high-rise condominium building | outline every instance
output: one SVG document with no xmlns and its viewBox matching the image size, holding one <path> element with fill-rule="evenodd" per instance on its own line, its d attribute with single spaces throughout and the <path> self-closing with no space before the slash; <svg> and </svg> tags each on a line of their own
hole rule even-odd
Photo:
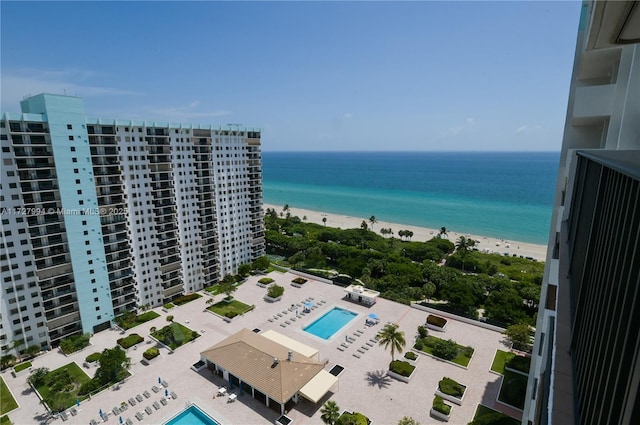
<svg viewBox="0 0 640 425">
<path fill-rule="evenodd" d="M 0 129 L 2 153 L 1 186 L 1 287 L 2 291 L 0 344 L 4 353 L 34 345 L 50 347 L 66 336 L 76 333 L 92 333 L 110 327 L 115 316 L 143 306 L 157 306 L 182 294 L 194 292 L 219 281 L 223 275 L 236 273 L 239 265 L 249 263 L 265 253 L 262 199 L 260 132 L 176 123 L 86 118 L 82 98 L 42 94 L 21 101 L 22 114 L 3 114 Z"/>
<path fill-rule="evenodd" d="M 582 6 L 549 242 L 537 323 L 532 365 L 529 378 L 523 424 L 589 425 L 640 424 L 640 1 L 587 1 Z"/>
</svg>

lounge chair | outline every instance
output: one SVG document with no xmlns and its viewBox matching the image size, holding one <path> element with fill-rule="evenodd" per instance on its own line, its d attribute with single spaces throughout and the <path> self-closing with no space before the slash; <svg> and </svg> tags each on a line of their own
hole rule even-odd
<svg viewBox="0 0 640 425">
<path fill-rule="evenodd" d="M 139 394 L 135 396 L 135 398 L 138 402 L 142 402 L 144 400 L 142 396 L 142 395 Z"/>
<path fill-rule="evenodd" d="M 127 418 L 125 422 L 125 425 L 133 425 L 133 423 L 131 419 L 129 418 Z"/>
<path fill-rule="evenodd" d="M 168 382 L 163 380 L 162 383 L 163 387 L 166 387 L 164 388 L 168 387 L 169 383 L 168 385 Z"/>
<path fill-rule="evenodd" d="M 373 343 L 369 341 L 370 342 L 366 342 L 365 345 L 369 347 L 373 347 L 374 345 Z"/>
<path fill-rule="evenodd" d="M 345 349 L 345 347 L 341 345 L 336 347 L 338 348 L 337 349 L 341 351 L 344 351 Z"/>
<path fill-rule="evenodd" d="M 290 319 L 292 322 L 298 320 L 294 317 L 290 318 Z"/>
<path fill-rule="evenodd" d="M 137 412 L 135 415 L 135 416 L 138 421 L 142 421 L 143 419 L 143 414 L 141 412 Z"/>
<path fill-rule="evenodd" d="M 170 394 L 173 399 L 177 399 L 178 396 L 177 395 L 173 390 Z"/>
<path fill-rule="evenodd" d="M 291 322 L 288 320 L 284 322 L 288 325 L 291 325 Z"/>
<path fill-rule="evenodd" d="M 227 402 L 230 403 L 234 402 L 236 400 L 237 396 L 237 394 L 233 393 L 229 395 L 228 400 Z"/>
<path fill-rule="evenodd" d="M 273 322 L 275 320 L 272 318 L 268 318 L 269 323 L 270 322 Z"/>
<path fill-rule="evenodd" d="M 60 416 L 63 421 L 67 421 L 68 420 L 68 416 L 67 416 L 66 412 L 62 411 L 60 414 Z"/>
<path fill-rule="evenodd" d="M 369 349 L 369 347 L 365 345 L 364 345 L 360 348 L 363 350 L 368 351 Z"/>
<path fill-rule="evenodd" d="M 358 348 L 356 351 L 362 354 L 366 353 L 365 352 L 362 348 Z"/>
<path fill-rule="evenodd" d="M 136 401 L 132 398 L 131 397 L 128 401 L 131 406 L 135 406 L 136 405 Z"/>
<path fill-rule="evenodd" d="M 159 410 L 161 406 L 160 405 L 157 400 L 153 403 L 153 407 L 157 410 Z"/>
<path fill-rule="evenodd" d="M 77 411 L 75 407 L 74 407 L 69 410 L 71 411 L 69 411 L 72 416 L 76 416 L 78 412 Z"/>
<path fill-rule="evenodd" d="M 166 406 L 168 402 L 167 402 L 166 398 L 161 398 L 160 401 L 163 406 Z"/>
<path fill-rule="evenodd" d="M 117 407 L 115 407 L 112 409 L 112 413 L 115 415 L 113 416 L 118 415 L 119 415 L 120 411 Z"/>
<path fill-rule="evenodd" d="M 148 391 L 144 391 L 143 395 L 147 398 L 150 398 L 151 396 L 151 395 Z"/>
<path fill-rule="evenodd" d="M 160 387 L 159 389 L 155 384 L 152 388 L 152 390 L 154 393 L 158 393 L 160 391 Z"/>
<path fill-rule="evenodd" d="M 147 414 L 147 415 L 151 415 L 153 413 L 153 409 L 152 411 L 151 407 L 148 406 L 144 409 Z"/>
<path fill-rule="evenodd" d="M 361 358 L 360 354 L 354 353 L 352 355 L 357 358 L 359 358 L 357 359 Z"/>
<path fill-rule="evenodd" d="M 90 421 L 90 425 L 97 425 L 97 421 L 95 419 L 91 419 Z"/>
<path fill-rule="evenodd" d="M 284 323 L 280 323 L 280 326 L 284 328 L 286 327 L 286 324 Z"/>
</svg>

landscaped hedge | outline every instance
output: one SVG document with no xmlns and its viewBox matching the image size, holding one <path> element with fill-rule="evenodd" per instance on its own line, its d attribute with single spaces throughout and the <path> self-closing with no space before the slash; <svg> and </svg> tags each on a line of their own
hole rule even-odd
<svg viewBox="0 0 640 425">
<path fill-rule="evenodd" d="M 115 318 L 116 323 L 124 330 L 130 329 L 141 324 L 154 319 L 160 316 L 159 314 L 153 311 L 148 311 L 139 315 L 136 315 L 132 312 L 129 311 Z"/>
<path fill-rule="evenodd" d="M 275 280 L 271 278 L 267 277 L 266 277 L 259 279 L 259 283 L 266 285 L 273 283 Z"/>
<path fill-rule="evenodd" d="M 427 318 L 427 323 L 435 326 L 443 328 L 447 323 L 447 320 L 441 317 L 430 314 L 429 314 Z"/>
<path fill-rule="evenodd" d="M 450 395 L 457 398 L 461 398 L 464 393 L 466 387 L 460 384 L 454 380 L 445 376 L 443 379 L 439 381 L 439 389 L 442 393 Z"/>
<path fill-rule="evenodd" d="M 170 302 L 163 305 L 164 310 L 165 309 L 168 310 L 174 307 L 175 305 L 172 303 Z"/>
<path fill-rule="evenodd" d="M 371 422 L 366 416 L 361 413 L 357 412 L 349 413 L 351 412 L 344 412 L 338 419 L 335 423 L 335 425 L 367 425 Z"/>
<path fill-rule="evenodd" d="M 522 356 L 516 356 L 506 362 L 505 366 L 510 368 L 516 370 L 520 371 L 524 373 L 528 373 L 530 368 L 531 358 Z"/>
<path fill-rule="evenodd" d="M 85 359 L 85 360 L 87 363 L 91 363 L 95 362 L 99 360 L 101 356 L 101 353 L 96 353 L 98 352 L 88 355 Z"/>
<path fill-rule="evenodd" d="M 27 361 L 16 365 L 14 367 L 14 371 L 17 373 L 28 368 L 32 366 L 32 363 Z"/>
<path fill-rule="evenodd" d="M 416 360 L 418 356 L 413 352 L 411 351 L 409 351 L 405 353 L 404 357 L 410 360 L 416 361 L 414 360 Z"/>
<path fill-rule="evenodd" d="M 443 398 L 439 396 L 436 396 L 433 401 L 433 409 L 445 415 L 450 415 L 451 410 L 451 406 L 445 404 Z"/>
<path fill-rule="evenodd" d="M 391 371 L 405 377 L 409 377 L 414 370 L 415 370 L 415 366 L 405 361 L 395 360 L 390 363 L 389 368 Z"/>
<path fill-rule="evenodd" d="M 182 296 L 173 300 L 172 303 L 177 306 L 184 304 L 199 298 L 203 296 L 197 293 L 193 293 L 191 294 Z"/>
<path fill-rule="evenodd" d="M 303 284 L 307 282 L 308 280 L 301 277 L 297 277 L 291 281 L 294 283 L 299 284 Z"/>
<path fill-rule="evenodd" d="M 145 340 L 144 339 L 144 338 L 137 334 L 131 334 L 124 338 L 118 339 L 117 342 L 122 348 L 127 349 Z"/>
<path fill-rule="evenodd" d="M 67 355 L 80 350 L 86 347 L 90 344 L 90 338 L 88 334 L 81 335 L 72 335 L 60 341 L 60 349 Z"/>
<path fill-rule="evenodd" d="M 143 354 L 143 356 L 146 360 L 150 360 L 156 357 L 160 354 L 158 349 L 155 347 L 150 347 L 150 348 L 146 350 Z"/>
</svg>

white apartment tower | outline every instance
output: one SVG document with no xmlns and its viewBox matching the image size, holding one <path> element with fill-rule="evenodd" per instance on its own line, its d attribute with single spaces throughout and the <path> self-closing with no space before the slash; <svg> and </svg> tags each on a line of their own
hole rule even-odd
<svg viewBox="0 0 640 425">
<path fill-rule="evenodd" d="M 547 256 L 536 327 L 536 335 L 522 424 L 591 425 L 640 424 L 640 1 L 585 1 L 582 5 Z"/>
<path fill-rule="evenodd" d="M 237 273 L 237 268 L 265 254 L 262 199 L 260 132 L 180 123 L 86 118 L 81 98 L 42 94 L 22 100 L 22 114 L 3 114 L 0 124 L 2 159 L 0 198 L 2 240 L 0 244 L 2 288 L 0 344 L 3 352 L 35 345 L 50 347 L 66 336 L 79 332 L 92 333 L 110 327 L 115 316 L 142 306 L 157 306 L 185 293 L 191 293 L 218 282 L 224 275 Z"/>
</svg>

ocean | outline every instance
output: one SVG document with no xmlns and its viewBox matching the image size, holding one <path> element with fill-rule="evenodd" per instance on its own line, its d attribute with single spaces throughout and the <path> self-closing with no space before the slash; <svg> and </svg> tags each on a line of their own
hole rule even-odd
<svg viewBox="0 0 640 425">
<path fill-rule="evenodd" d="M 452 231 L 546 245 L 548 237 L 559 158 L 559 152 L 490 152 L 262 152 L 263 172 L 264 202 L 281 206 L 288 204 L 293 207 L 358 217 L 366 220 L 373 214 L 378 220 L 438 229 L 443 226 Z"/>
</svg>

